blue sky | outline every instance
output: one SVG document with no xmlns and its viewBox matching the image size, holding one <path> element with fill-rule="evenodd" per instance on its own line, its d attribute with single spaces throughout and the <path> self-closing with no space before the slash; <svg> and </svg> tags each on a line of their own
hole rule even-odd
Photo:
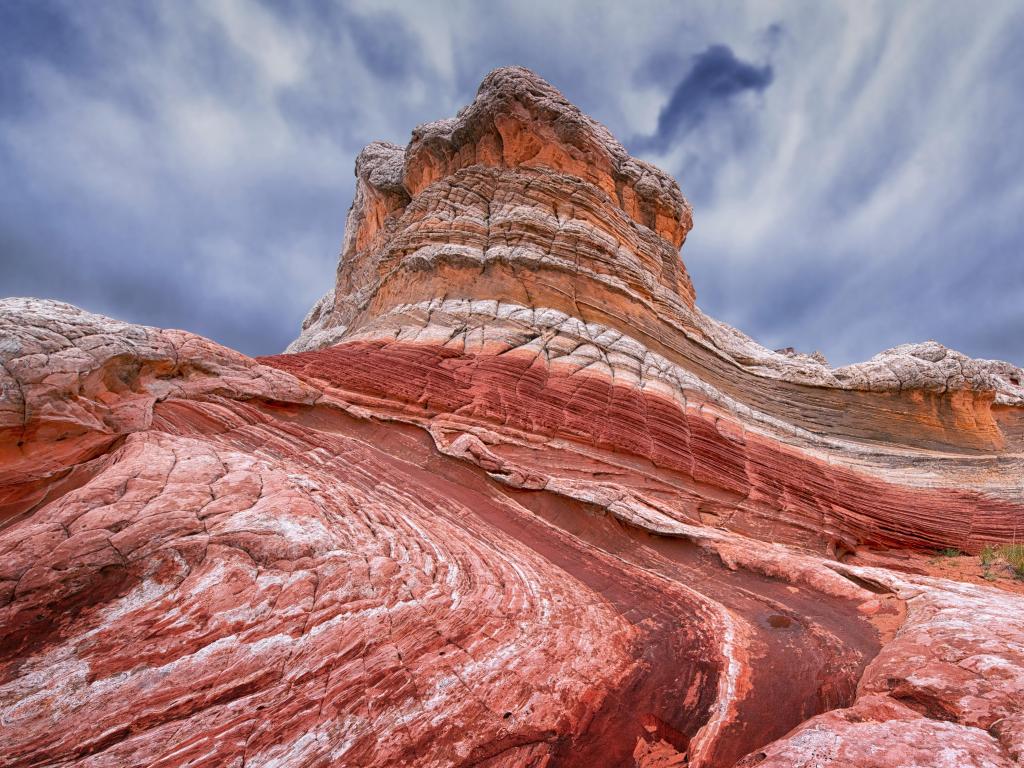
<svg viewBox="0 0 1024 768">
<path fill-rule="evenodd" d="M 449 116 L 471 99 L 481 78 L 495 66 L 520 63 L 537 71 L 613 132 L 635 153 L 674 173 L 695 209 L 695 228 L 682 252 L 703 309 L 770 346 L 823 351 L 834 364 L 858 361 L 898 343 L 933 338 L 974 356 L 1024 361 L 1024 61 L 1024 6 L 1018 3 L 890 2 L 785 3 L 399 2 L 63 2 L 0 0 L 0 294 L 58 298 L 127 320 L 192 330 L 252 354 L 276 352 L 295 336 L 308 306 L 332 285 L 358 150 L 374 138 L 405 144 L 416 123 Z"/>
</svg>

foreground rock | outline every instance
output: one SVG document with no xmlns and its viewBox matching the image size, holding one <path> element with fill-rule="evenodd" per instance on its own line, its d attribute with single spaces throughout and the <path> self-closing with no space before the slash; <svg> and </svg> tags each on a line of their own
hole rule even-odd
<svg viewBox="0 0 1024 768">
<path fill-rule="evenodd" d="M 630 156 L 612 137 L 532 73 L 512 67 L 488 75 L 475 102 L 453 119 L 417 128 L 407 149 L 372 143 L 356 161 L 358 184 L 336 285 L 312 310 L 292 353 L 254 361 L 190 334 L 128 325 L 53 302 L 14 299 L 0 305 L 0 765 L 151 766 L 485 765 L 490 766 L 1010 766 L 1024 763 L 1024 598 L 1008 588 L 1010 573 L 965 583 L 928 574 L 934 550 L 1010 543 L 1024 528 L 1024 373 L 1007 363 L 971 360 L 933 343 L 901 346 L 860 365 L 833 369 L 819 356 L 767 350 L 701 313 L 677 251 L 691 226 L 690 210 L 674 180 Z"/>
</svg>

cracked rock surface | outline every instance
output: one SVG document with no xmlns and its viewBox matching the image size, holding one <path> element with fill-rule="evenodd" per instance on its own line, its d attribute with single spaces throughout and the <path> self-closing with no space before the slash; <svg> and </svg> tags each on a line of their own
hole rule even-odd
<svg viewBox="0 0 1024 768">
<path fill-rule="evenodd" d="M 290 353 L 254 360 L 187 332 L 134 326 L 52 301 L 7 298 L 0 306 L 0 766 L 517 766 L 1010 767 L 1024 765 L 1024 592 L 1007 572 L 980 569 L 979 552 L 1024 537 L 1024 372 L 1005 362 L 973 360 L 933 342 L 900 346 L 859 365 L 831 368 L 822 356 L 768 350 L 699 311 L 679 250 L 692 224 L 690 208 L 673 179 L 628 154 L 608 132 L 530 71 L 513 66 L 488 75 L 474 102 L 453 118 L 418 127 L 406 148 L 375 141 L 362 152 L 336 283 L 312 308 Z M 976 570 L 941 578 L 935 551 L 956 549 Z"/>
</svg>

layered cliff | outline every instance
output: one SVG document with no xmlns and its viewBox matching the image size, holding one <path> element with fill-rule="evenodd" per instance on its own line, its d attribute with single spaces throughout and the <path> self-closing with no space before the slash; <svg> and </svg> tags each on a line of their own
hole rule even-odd
<svg viewBox="0 0 1024 768">
<path fill-rule="evenodd" d="M 454 118 L 417 127 L 407 148 L 371 143 L 356 160 L 357 187 L 334 288 L 314 306 L 289 354 L 253 360 L 190 334 L 123 324 L 54 302 L 0 302 L 0 695 L 0 765 L 269 765 L 1012 766 L 1024 762 L 1024 598 L 995 548 L 1024 539 L 1024 372 L 1007 363 L 972 360 L 932 342 L 898 347 L 862 364 L 833 369 L 819 357 L 770 351 L 701 312 L 679 253 L 693 220 L 676 181 L 629 154 L 612 136 L 532 72 L 509 67 L 489 74 L 473 102 Z"/>
</svg>

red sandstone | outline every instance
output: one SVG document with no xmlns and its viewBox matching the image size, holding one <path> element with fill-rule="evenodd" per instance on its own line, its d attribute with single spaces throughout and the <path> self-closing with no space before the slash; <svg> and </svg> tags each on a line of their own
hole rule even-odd
<svg viewBox="0 0 1024 768">
<path fill-rule="evenodd" d="M 190 334 L 128 325 L 54 302 L 11 299 L 0 306 L 0 766 L 751 766 L 1004 767 L 1024 765 L 1024 604 L 1006 564 L 982 566 L 978 552 L 1024 535 L 1024 376 L 1008 363 L 972 360 L 932 342 L 898 347 L 860 365 L 831 369 L 821 357 L 768 350 L 700 312 L 678 250 L 691 226 L 691 211 L 673 179 L 629 155 L 605 130 L 526 69 L 508 68 L 488 75 L 476 100 L 456 118 L 416 128 L 408 148 L 372 143 L 356 161 L 357 188 L 336 285 L 312 310 L 291 353 L 254 360 Z"/>
</svg>

